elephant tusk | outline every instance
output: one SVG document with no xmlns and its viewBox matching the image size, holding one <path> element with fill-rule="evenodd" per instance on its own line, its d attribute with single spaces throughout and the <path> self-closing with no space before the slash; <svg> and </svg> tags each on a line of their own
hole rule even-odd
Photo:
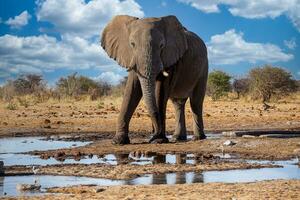
<svg viewBox="0 0 300 200">
<path fill-rule="evenodd" d="M 166 77 L 170 76 L 169 75 L 169 73 L 165 71 L 163 71 L 163 75 Z"/>
</svg>

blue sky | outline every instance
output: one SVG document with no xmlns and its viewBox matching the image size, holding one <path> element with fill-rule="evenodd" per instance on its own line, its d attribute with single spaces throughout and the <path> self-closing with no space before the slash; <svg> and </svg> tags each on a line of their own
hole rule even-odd
<svg viewBox="0 0 300 200">
<path fill-rule="evenodd" d="M 209 54 L 210 70 L 219 69 L 227 72 L 234 77 L 242 77 L 253 67 L 269 64 L 282 67 L 291 72 L 294 78 L 300 79 L 300 0 L 254 0 L 250 1 L 244 0 L 214 0 L 210 1 L 194 0 L 85 0 L 25 0 L 0 0 L 0 84 L 21 74 L 32 73 L 38 73 L 43 75 L 50 85 L 54 85 L 58 78 L 74 72 L 91 77 L 96 80 L 105 80 L 115 85 L 127 72 L 110 59 L 99 45 L 99 34 L 107 22 L 114 16 L 120 14 L 126 14 L 141 17 L 156 17 L 168 15 L 176 15 L 183 25 L 188 29 L 198 34 L 205 42 L 208 48 Z"/>
</svg>

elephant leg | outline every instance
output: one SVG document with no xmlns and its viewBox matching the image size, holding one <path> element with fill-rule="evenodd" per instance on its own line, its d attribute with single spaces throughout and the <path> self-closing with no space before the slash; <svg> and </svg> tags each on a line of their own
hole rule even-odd
<svg viewBox="0 0 300 200">
<path fill-rule="evenodd" d="M 161 125 L 161 132 L 157 133 L 156 134 L 153 130 L 154 135 L 152 137 L 149 141 L 149 142 L 154 143 L 165 143 L 169 142 L 166 136 L 165 131 L 165 125 L 166 113 L 166 109 L 168 97 L 167 83 L 162 80 L 160 80 L 156 82 L 155 94 L 156 98 L 156 103 L 158 107 L 158 110 L 160 118 L 159 122 Z"/>
<path fill-rule="evenodd" d="M 113 144 L 129 144 L 130 142 L 128 135 L 129 123 L 132 116 L 142 96 L 142 92 L 141 88 L 140 83 L 136 74 L 133 71 L 129 73 L 124 93 L 123 100 L 118 118 L 117 123 L 116 133 L 113 139 Z"/>
<path fill-rule="evenodd" d="M 190 98 L 190 103 L 193 114 L 193 127 L 194 135 L 193 139 L 195 140 L 199 140 L 206 139 L 206 137 L 204 133 L 203 118 L 202 114 L 203 110 L 203 103 L 205 95 L 206 85 L 206 78 L 200 78 L 194 89 L 191 97 Z"/>
<path fill-rule="evenodd" d="M 185 104 L 187 99 L 186 98 L 184 99 L 172 99 L 173 105 L 174 105 L 175 113 L 175 122 L 176 126 L 174 136 L 173 134 L 173 139 L 175 139 L 175 141 L 183 141 L 187 140 L 186 128 L 185 119 Z"/>
</svg>

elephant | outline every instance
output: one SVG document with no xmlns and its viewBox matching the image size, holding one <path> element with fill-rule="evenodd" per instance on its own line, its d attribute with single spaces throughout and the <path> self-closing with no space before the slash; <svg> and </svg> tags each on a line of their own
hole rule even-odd
<svg viewBox="0 0 300 200">
<path fill-rule="evenodd" d="M 204 132 L 202 112 L 208 73 L 208 66 L 207 49 L 205 43 L 194 33 L 186 29 L 179 21 L 176 16 L 166 16 L 158 18 L 139 18 L 126 15 L 117 15 L 107 24 L 102 32 L 101 41 L 101 45 L 110 58 L 114 59 L 118 64 L 127 69 L 128 73 L 128 78 L 124 93 L 123 100 L 117 122 L 116 133 L 113 139 L 112 143 L 121 145 L 130 143 L 128 132 L 130 120 L 140 100 L 143 97 L 147 110 L 152 122 L 153 135 L 149 142 L 152 143 L 164 143 L 168 142 L 165 131 L 166 109 L 168 99 L 172 100 L 175 110 L 175 119 L 176 127 L 173 137 L 175 141 L 183 141 L 187 140 L 185 120 L 185 103 L 189 97 L 193 118 L 193 122 L 194 140 L 201 140 L 206 138 Z"/>
</svg>

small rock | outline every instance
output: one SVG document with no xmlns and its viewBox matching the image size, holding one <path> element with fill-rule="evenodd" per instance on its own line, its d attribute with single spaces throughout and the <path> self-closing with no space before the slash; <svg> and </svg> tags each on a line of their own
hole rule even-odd
<svg viewBox="0 0 300 200">
<path fill-rule="evenodd" d="M 95 193 L 97 193 L 105 191 L 105 189 L 103 188 L 97 188 L 93 191 L 95 191 Z"/>
<path fill-rule="evenodd" d="M 222 135 L 226 137 L 237 137 L 237 135 L 235 131 L 225 131 L 221 133 L 223 134 Z"/>
<path fill-rule="evenodd" d="M 228 146 L 232 146 L 236 144 L 237 143 L 230 140 L 226 140 L 223 144 L 223 145 Z"/>
<path fill-rule="evenodd" d="M 241 137 L 246 138 L 255 138 L 257 136 L 251 135 L 244 135 Z"/>
<path fill-rule="evenodd" d="M 206 117 L 210 117 L 211 115 L 207 113 L 205 115 Z"/>
<path fill-rule="evenodd" d="M 48 119 L 45 119 L 44 122 L 46 124 L 48 124 L 52 122 Z"/>
<path fill-rule="evenodd" d="M 40 190 L 41 186 L 40 184 L 17 184 L 17 187 L 16 185 L 17 190 L 22 191 L 31 191 L 35 190 L 36 191 Z"/>
<path fill-rule="evenodd" d="M 263 135 L 258 136 L 261 138 L 266 138 L 270 136 L 265 134 Z"/>
<path fill-rule="evenodd" d="M 7 122 L 3 122 L 3 125 L 7 126 L 9 124 Z"/>
<path fill-rule="evenodd" d="M 49 129 L 51 129 L 51 126 L 50 125 L 46 125 L 45 127 L 44 125 L 44 128 Z"/>
</svg>

